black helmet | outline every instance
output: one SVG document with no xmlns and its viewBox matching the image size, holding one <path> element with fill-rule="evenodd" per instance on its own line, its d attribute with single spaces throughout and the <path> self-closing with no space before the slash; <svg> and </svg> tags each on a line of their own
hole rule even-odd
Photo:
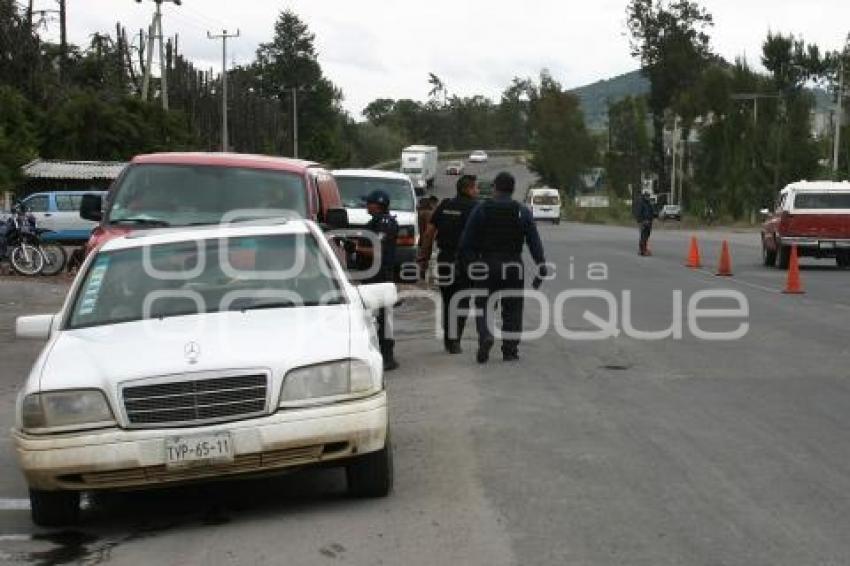
<svg viewBox="0 0 850 566">
<path fill-rule="evenodd" d="M 379 204 L 388 209 L 390 205 L 390 197 L 385 191 L 381 190 L 374 190 L 365 197 L 364 199 L 367 204 Z"/>
</svg>

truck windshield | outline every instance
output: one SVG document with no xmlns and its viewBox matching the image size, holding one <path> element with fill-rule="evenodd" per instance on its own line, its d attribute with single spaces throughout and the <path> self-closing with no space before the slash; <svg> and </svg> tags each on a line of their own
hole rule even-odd
<svg viewBox="0 0 850 566">
<path fill-rule="evenodd" d="M 419 168 L 409 168 L 407 167 L 402 170 L 403 173 L 408 174 L 421 174 L 423 169 Z"/>
<path fill-rule="evenodd" d="M 559 196 L 538 195 L 533 197 L 533 204 L 538 205 L 559 205 Z"/>
<path fill-rule="evenodd" d="M 73 329 L 136 321 L 225 311 L 318 306 L 345 302 L 332 268 L 311 234 L 288 234 L 223 239 L 215 238 L 156 245 L 100 253 L 92 263 L 75 297 L 68 328 Z"/>
<path fill-rule="evenodd" d="M 119 182 L 108 217 L 108 223 L 119 224 L 124 222 L 143 223 L 176 226 L 195 224 L 212 224 L 220 222 L 224 216 L 238 210 L 255 210 L 276 209 L 289 211 L 303 218 L 307 213 L 306 192 L 303 178 L 297 174 L 280 171 L 217 166 L 177 165 L 150 164 L 132 166 Z"/>
<path fill-rule="evenodd" d="M 796 194 L 794 204 L 794 209 L 813 209 L 817 210 L 834 209 L 850 209 L 850 192 L 824 192 L 820 193 L 800 193 Z"/>
<path fill-rule="evenodd" d="M 383 190 L 390 196 L 390 209 L 401 211 L 415 211 L 415 204 L 414 195 L 409 182 L 401 179 L 393 179 L 337 176 L 336 178 L 342 200 L 346 208 L 365 208 L 366 204 L 363 199 L 371 192 L 377 190 Z"/>
</svg>

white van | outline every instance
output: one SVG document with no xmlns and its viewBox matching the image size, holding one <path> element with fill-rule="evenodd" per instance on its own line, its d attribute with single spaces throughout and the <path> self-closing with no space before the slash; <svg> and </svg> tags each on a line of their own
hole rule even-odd
<svg viewBox="0 0 850 566">
<path fill-rule="evenodd" d="M 526 204 L 531 211 L 534 220 L 550 220 L 555 224 L 559 224 L 561 213 L 561 200 L 558 190 L 546 187 L 529 189 L 526 198 Z"/>
<path fill-rule="evenodd" d="M 401 173 L 405 174 L 409 177 L 415 188 L 417 196 L 425 193 L 425 189 L 433 187 L 437 172 L 438 160 L 438 148 L 435 146 L 416 145 L 403 148 L 401 159 Z"/>
</svg>

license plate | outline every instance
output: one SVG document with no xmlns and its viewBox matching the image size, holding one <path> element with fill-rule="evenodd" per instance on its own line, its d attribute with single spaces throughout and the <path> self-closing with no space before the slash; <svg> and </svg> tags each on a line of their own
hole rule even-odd
<svg viewBox="0 0 850 566">
<path fill-rule="evenodd" d="M 202 463 L 221 463 L 232 462 L 234 458 L 233 444 L 230 433 L 218 433 L 216 434 L 179 437 L 174 437 L 165 440 L 165 461 L 167 467 L 176 467 Z"/>
<path fill-rule="evenodd" d="M 834 249 L 835 247 L 835 242 L 826 241 L 823 241 L 819 242 L 819 247 L 823 249 Z"/>
</svg>

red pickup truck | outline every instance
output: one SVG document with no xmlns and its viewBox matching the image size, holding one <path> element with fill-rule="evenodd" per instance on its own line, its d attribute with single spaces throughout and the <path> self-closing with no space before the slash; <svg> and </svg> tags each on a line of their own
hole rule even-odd
<svg viewBox="0 0 850 566">
<path fill-rule="evenodd" d="M 835 258 L 838 267 L 850 267 L 850 183 L 822 181 L 814 182 L 801 181 L 787 186 L 781 191 L 774 211 L 762 210 L 762 214 L 767 218 L 761 229 L 763 258 L 766 266 L 776 266 L 786 270 L 790 260 L 791 246 L 796 244 L 800 257 Z"/>
<path fill-rule="evenodd" d="M 79 212 L 82 218 L 99 222 L 86 247 L 86 253 L 110 239 L 141 229 L 163 227 L 181 227 L 220 223 L 236 210 L 286 210 L 299 217 L 330 225 L 339 223 L 340 214 L 345 215 L 339 191 L 333 176 L 316 163 L 277 157 L 228 153 L 162 153 L 136 156 L 112 186 L 105 201 L 98 195 L 85 195 Z"/>
</svg>

